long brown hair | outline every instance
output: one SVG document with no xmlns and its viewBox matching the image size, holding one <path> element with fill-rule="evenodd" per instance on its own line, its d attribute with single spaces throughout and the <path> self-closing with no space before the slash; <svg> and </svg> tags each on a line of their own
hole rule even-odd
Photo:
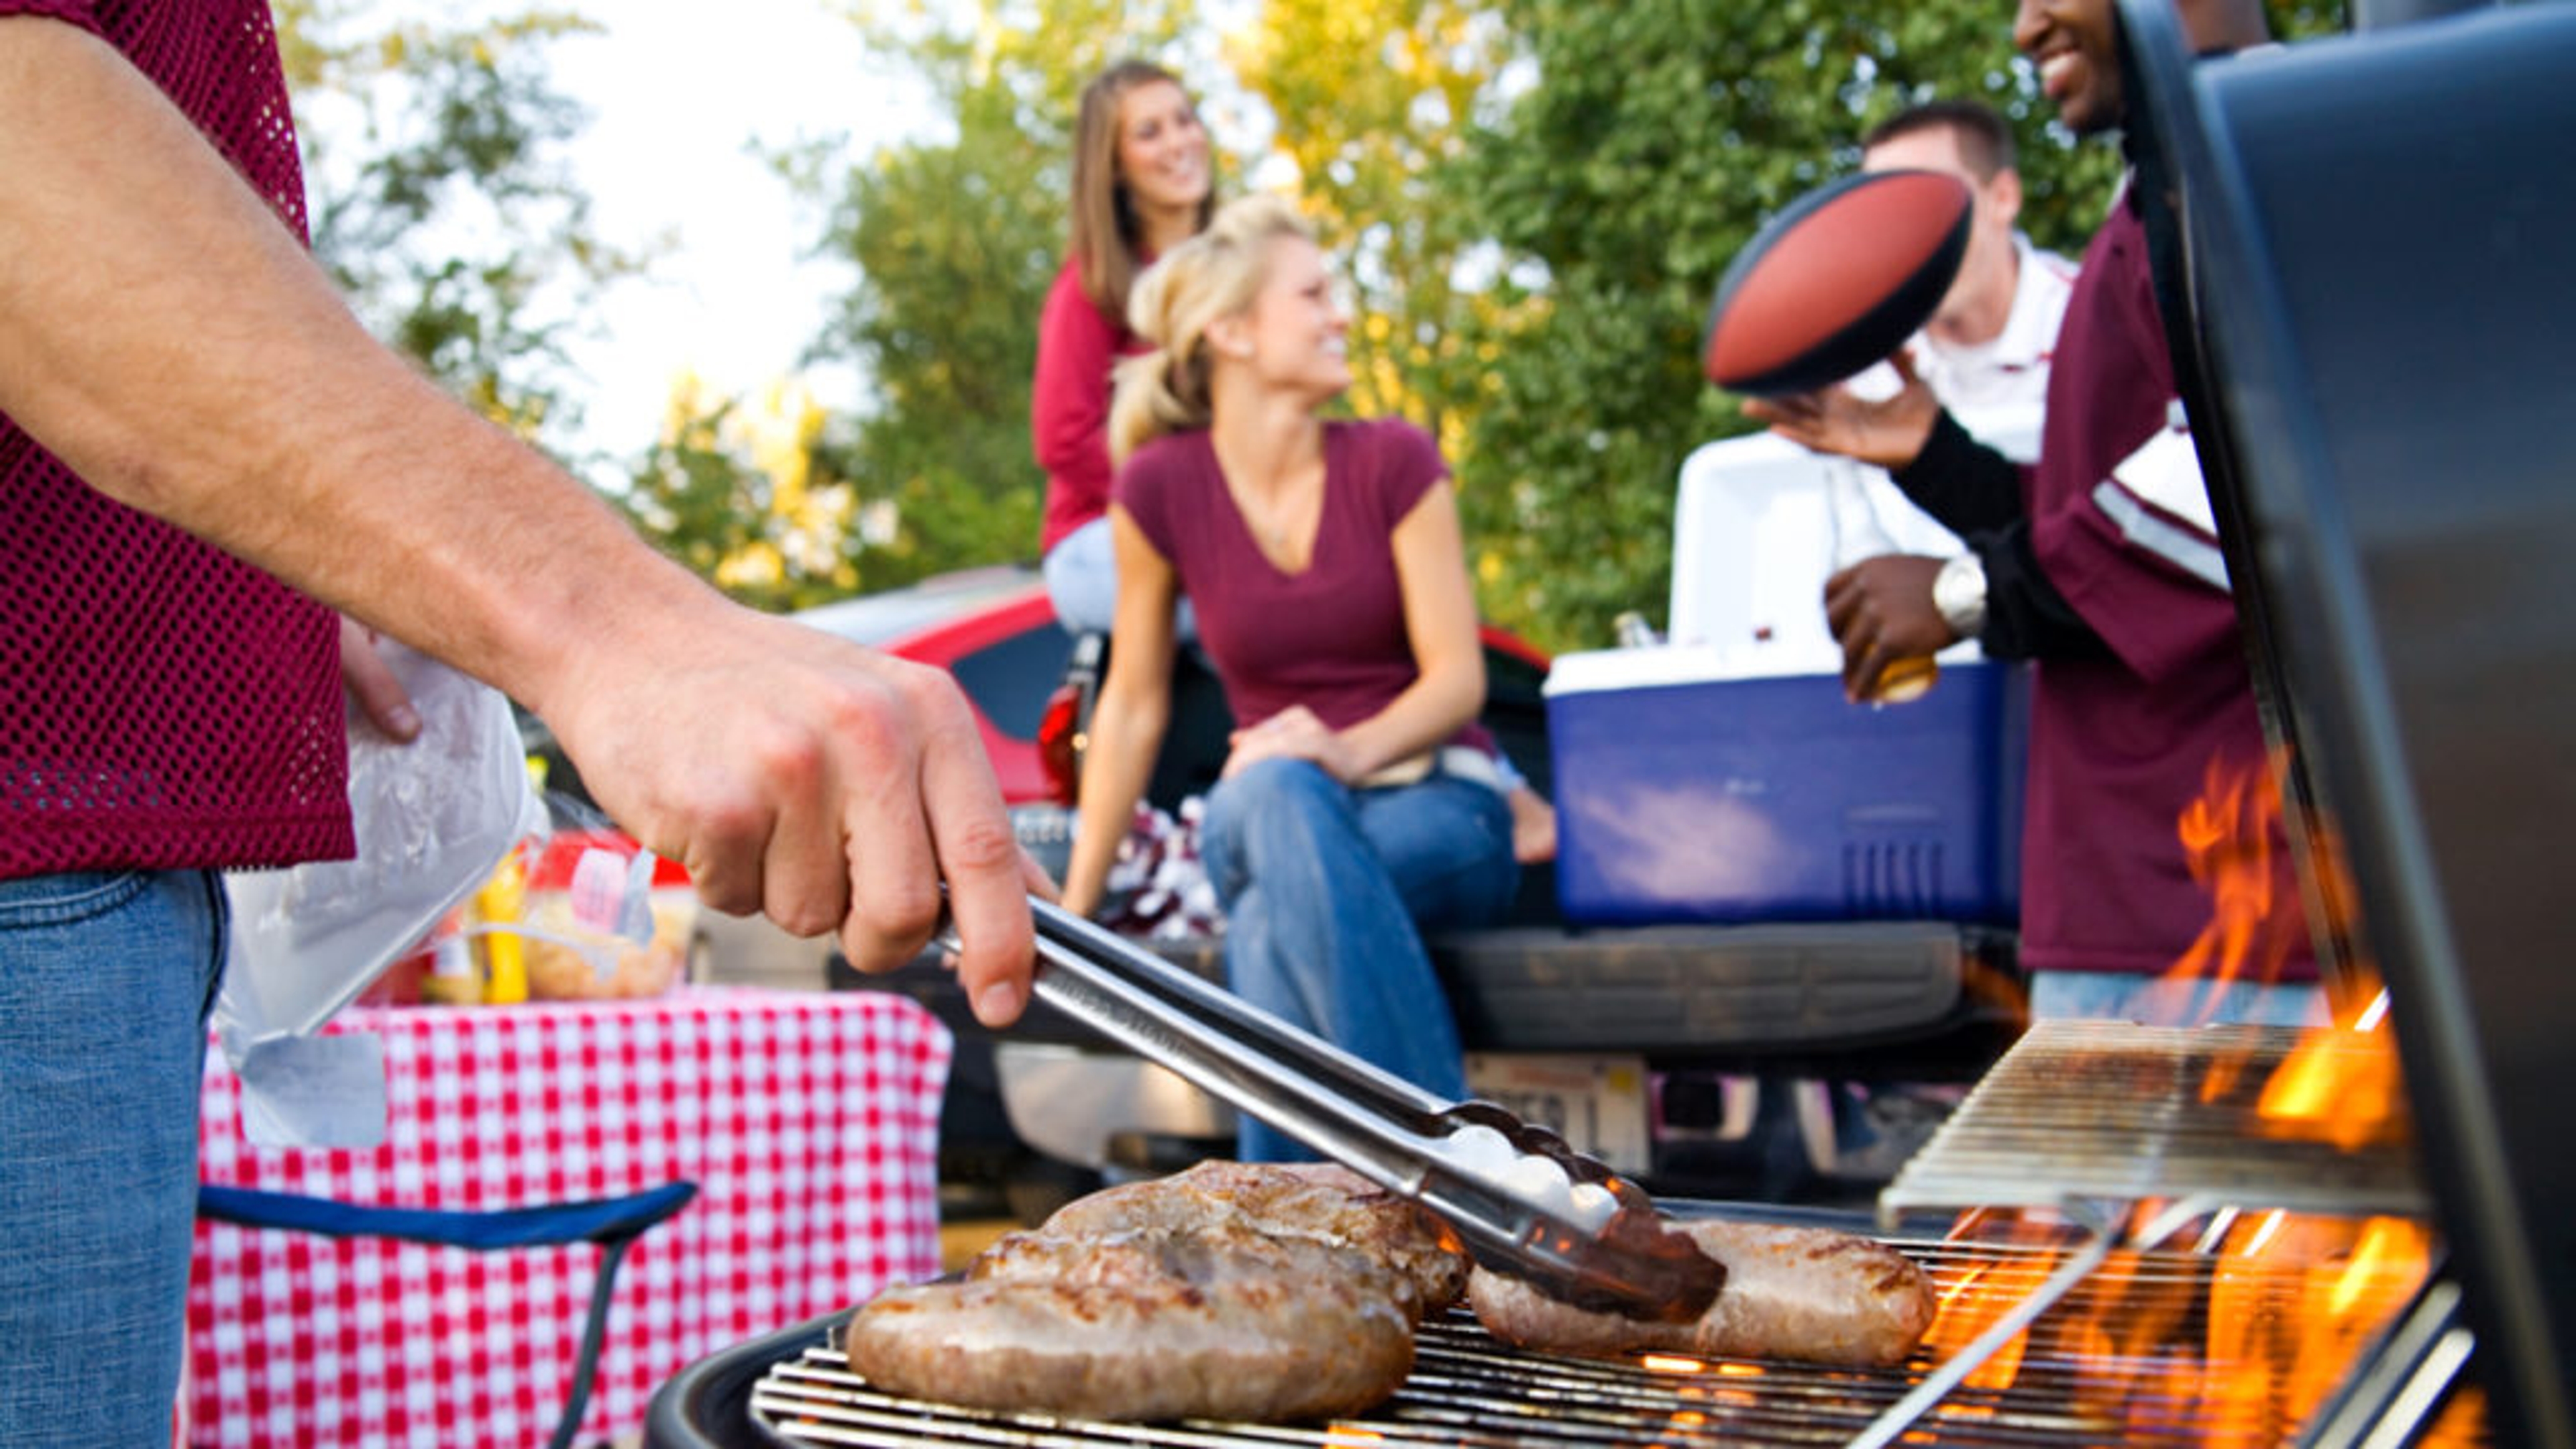
<svg viewBox="0 0 2576 1449">
<path fill-rule="evenodd" d="M 1141 267 L 1141 225 L 1118 169 L 1119 107 L 1127 93 L 1146 84 L 1168 83 L 1187 92 L 1175 74 L 1154 63 L 1131 59 L 1112 64 L 1086 85 L 1080 97 L 1072 172 L 1069 250 L 1080 264 L 1082 289 L 1105 316 L 1124 319 L 1129 292 Z M 1202 202 L 1197 224 L 1203 229 L 1215 213 L 1214 188 Z"/>
</svg>

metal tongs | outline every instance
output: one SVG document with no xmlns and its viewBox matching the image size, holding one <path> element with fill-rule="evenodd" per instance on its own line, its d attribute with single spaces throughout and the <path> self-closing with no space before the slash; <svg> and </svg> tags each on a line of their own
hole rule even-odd
<svg viewBox="0 0 2576 1449">
<path fill-rule="evenodd" d="M 1723 1283 L 1726 1270 L 1662 1221 L 1646 1194 L 1558 1136 L 1487 1102 L 1447 1102 L 1257 1008 L 1071 912 L 1033 898 L 1039 966 L 1033 986 L 1037 999 L 1434 1213 L 1454 1228 L 1477 1261 L 1577 1307 L 1666 1321 L 1687 1321 L 1705 1312 Z M 1562 1172 L 1568 1187 L 1592 1183 L 1609 1192 L 1618 1206 L 1606 1223 L 1574 1218 L 1572 1197 L 1532 1192 L 1531 1175 L 1507 1176 L 1490 1151 L 1476 1151 L 1457 1134 L 1478 1126 L 1500 1134 L 1518 1158 L 1541 1158 Z"/>
</svg>

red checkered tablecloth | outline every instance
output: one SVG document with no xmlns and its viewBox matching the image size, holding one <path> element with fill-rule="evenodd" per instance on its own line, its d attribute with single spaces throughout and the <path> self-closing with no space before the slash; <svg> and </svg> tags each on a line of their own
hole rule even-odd
<svg viewBox="0 0 2576 1449">
<path fill-rule="evenodd" d="M 884 1285 L 937 1274 L 936 1127 L 952 1046 L 947 1030 L 911 1000 L 885 993 L 792 993 L 693 989 L 654 1001 L 348 1010 L 329 1029 L 378 1032 L 386 1044 L 388 1140 L 370 1152 L 255 1149 L 240 1136 L 238 1082 L 217 1051 L 209 1054 L 201 1125 L 204 1180 L 372 1203 L 441 1208 L 497 1208 L 622 1195 L 681 1178 L 700 1184 L 697 1200 L 635 1244 L 620 1275 L 584 1442 L 633 1432 L 659 1383 L 709 1353 L 855 1303 Z M 199 1224 L 190 1300 L 187 1436 L 193 1446 L 540 1444 L 565 1404 L 598 1252 L 589 1246 L 482 1253 Z"/>
</svg>

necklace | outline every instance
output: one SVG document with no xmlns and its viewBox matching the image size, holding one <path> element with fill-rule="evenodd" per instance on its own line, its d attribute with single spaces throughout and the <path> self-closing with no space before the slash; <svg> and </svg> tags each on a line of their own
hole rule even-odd
<svg viewBox="0 0 2576 1449">
<path fill-rule="evenodd" d="M 1243 508 L 1238 499 L 1238 509 L 1264 554 L 1276 561 L 1287 561 L 1290 566 L 1300 566 L 1311 549 L 1313 519 L 1308 516 L 1302 499 L 1282 509 L 1265 511 L 1257 515 Z"/>
</svg>

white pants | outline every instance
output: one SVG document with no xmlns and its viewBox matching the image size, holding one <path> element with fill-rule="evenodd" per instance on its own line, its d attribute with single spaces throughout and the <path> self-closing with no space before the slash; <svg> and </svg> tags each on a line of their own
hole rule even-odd
<svg viewBox="0 0 2576 1449">
<path fill-rule="evenodd" d="M 1062 538 L 1042 559 L 1042 575 L 1059 622 L 1071 633 L 1110 633 L 1114 621 L 1117 592 L 1116 571 L 1109 518 L 1104 514 Z M 1185 643 L 1197 639 L 1194 614 L 1187 599 L 1180 600 L 1175 615 L 1175 639 Z"/>
</svg>

